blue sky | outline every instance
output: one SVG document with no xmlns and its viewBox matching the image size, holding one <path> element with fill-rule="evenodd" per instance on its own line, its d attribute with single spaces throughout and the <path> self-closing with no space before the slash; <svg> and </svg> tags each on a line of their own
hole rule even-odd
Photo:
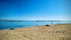
<svg viewBox="0 0 71 40">
<path fill-rule="evenodd" d="M 11 19 L 18 20 L 16 19 L 21 20 L 71 20 L 70 17 L 71 17 L 69 13 L 69 4 L 67 0 L 1 0 L 0 3 L 1 7 L 0 5 L 1 10 L 0 11 L 1 14 L 0 17 L 1 15 L 0 19 Z"/>
</svg>

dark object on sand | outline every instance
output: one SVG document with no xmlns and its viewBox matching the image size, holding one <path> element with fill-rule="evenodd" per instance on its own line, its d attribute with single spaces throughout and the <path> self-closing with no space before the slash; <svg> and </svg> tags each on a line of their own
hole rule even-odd
<svg viewBox="0 0 71 40">
<path fill-rule="evenodd" d="M 56 31 L 56 33 L 60 33 L 60 31 Z"/>
<path fill-rule="evenodd" d="M 14 30 L 14 28 L 10 28 L 10 30 Z"/>
<path fill-rule="evenodd" d="M 51 26 L 49 25 L 44 25 L 47 26 Z"/>
</svg>

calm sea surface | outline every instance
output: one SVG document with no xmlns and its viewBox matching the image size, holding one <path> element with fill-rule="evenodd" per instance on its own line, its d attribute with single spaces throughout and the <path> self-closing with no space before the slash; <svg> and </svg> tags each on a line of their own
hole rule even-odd
<svg viewBox="0 0 71 40">
<path fill-rule="evenodd" d="M 71 24 L 71 22 L 68 21 L 64 22 L 66 21 L 62 22 L 41 22 L 29 21 L 24 21 L 22 22 L 0 22 L 0 29 L 6 29 L 11 28 L 15 28 L 28 27 L 37 26 L 49 24 Z"/>
</svg>

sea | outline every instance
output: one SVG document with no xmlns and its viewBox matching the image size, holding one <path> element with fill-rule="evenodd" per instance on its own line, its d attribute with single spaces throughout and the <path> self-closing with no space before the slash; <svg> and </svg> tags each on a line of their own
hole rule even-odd
<svg viewBox="0 0 71 40">
<path fill-rule="evenodd" d="M 28 27 L 32 27 L 39 26 L 46 25 L 59 24 L 71 24 L 71 21 L 66 21 L 54 22 L 42 21 L 36 22 L 38 21 L 23 21 L 19 22 L 0 22 L 0 30 L 8 29 L 13 28 L 23 28 L 21 27 L 25 28 Z"/>
</svg>

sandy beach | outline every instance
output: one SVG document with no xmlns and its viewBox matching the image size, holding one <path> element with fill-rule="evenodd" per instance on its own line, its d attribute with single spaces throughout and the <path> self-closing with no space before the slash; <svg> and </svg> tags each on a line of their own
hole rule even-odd
<svg viewBox="0 0 71 40">
<path fill-rule="evenodd" d="M 54 24 L 56 25 L 44 26 L 38 26 L 26 28 L 17 28 L 13 30 L 0 30 L 0 40 L 71 40 L 71 24 Z"/>
</svg>

